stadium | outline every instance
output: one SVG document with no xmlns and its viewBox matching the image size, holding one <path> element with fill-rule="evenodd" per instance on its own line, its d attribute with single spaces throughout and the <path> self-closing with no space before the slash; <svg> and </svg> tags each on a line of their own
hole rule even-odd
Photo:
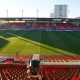
<svg viewBox="0 0 80 80">
<path fill-rule="evenodd" d="M 0 72 L 2 80 L 28 80 L 27 77 L 27 70 L 28 70 L 27 66 L 27 62 L 32 61 L 35 63 L 32 64 L 34 64 L 38 67 L 39 71 L 40 74 L 43 79 L 44 80 L 65 80 L 74 78 L 78 78 L 80 74 L 80 62 L 79 64 L 80 58 L 80 41 L 79 43 L 80 37 L 80 25 L 75 25 L 80 22 L 80 20 L 78 19 L 65 19 L 45 18 L 1 18 L 0 21 L 0 59 Z M 41 62 L 39 63 L 35 62 L 32 59 L 33 58 L 37 58 L 35 59 Z M 35 56 L 36 55 L 38 56 Z"/>
<path fill-rule="evenodd" d="M 37 17 L 27 17 L 23 15 L 23 10 L 21 11 L 22 15 L 21 17 L 9 17 L 7 9 L 7 17 L 0 17 L 0 80 L 80 80 L 80 19 L 79 17 L 75 18 L 71 18 L 67 17 L 67 5 L 55 5 L 55 14 L 53 18 L 53 14 L 52 12 L 50 17 L 39 17 L 39 11 L 37 8 Z M 17 7 L 15 3 L 16 9 L 14 6 L 15 10 L 16 10 Z M 17 14 L 16 11 L 12 14 Z M 46 8 L 44 14 L 46 15 Z M 47 4 L 47 0 L 46 0 L 46 4 Z M 21 1 L 24 2 L 25 0 Z M 31 15 L 34 14 L 33 12 Z M 23 5 L 22 2 L 21 5 Z M 42 5 L 39 6 L 42 7 Z M 24 7 L 28 8 L 26 6 Z M 13 7 L 10 8 L 13 9 Z M 60 12 L 59 13 L 59 14 L 56 13 Z M 19 6 L 18 3 L 17 5 Z M 18 13 L 20 14 L 19 11 Z M 1 2 L 0 4 L 1 6 Z M 6 7 L 6 4 L 5 5 Z M 58 10 L 60 11 L 57 11 Z"/>
</svg>

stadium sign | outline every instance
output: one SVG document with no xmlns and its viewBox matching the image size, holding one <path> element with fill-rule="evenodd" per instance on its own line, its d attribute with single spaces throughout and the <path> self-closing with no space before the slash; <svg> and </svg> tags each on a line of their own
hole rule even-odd
<svg viewBox="0 0 80 80">
<path fill-rule="evenodd" d="M 38 19 L 34 18 L 25 18 L 22 20 L 26 20 L 24 21 L 28 20 L 32 21 L 30 20 L 35 21 Z"/>
<path fill-rule="evenodd" d="M 62 21 L 62 19 L 58 18 L 60 19 L 56 18 L 52 20 L 55 21 Z"/>
</svg>

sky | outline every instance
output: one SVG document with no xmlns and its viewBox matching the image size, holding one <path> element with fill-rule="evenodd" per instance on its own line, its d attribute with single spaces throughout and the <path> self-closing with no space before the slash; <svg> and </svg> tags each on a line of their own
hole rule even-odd
<svg viewBox="0 0 80 80">
<path fill-rule="evenodd" d="M 8 11 L 8 17 L 22 17 L 22 9 L 23 11 L 23 17 L 37 17 L 37 9 L 38 11 L 38 17 L 50 17 L 50 13 L 54 12 L 54 5 L 57 4 L 64 4 L 68 5 L 68 17 L 71 18 L 80 17 L 80 0 L 0 0 L 0 17 L 7 17 L 7 9 Z"/>
</svg>

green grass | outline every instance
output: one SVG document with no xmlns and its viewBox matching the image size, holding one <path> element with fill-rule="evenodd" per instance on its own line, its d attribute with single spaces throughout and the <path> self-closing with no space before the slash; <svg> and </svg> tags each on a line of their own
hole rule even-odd
<svg viewBox="0 0 80 80">
<path fill-rule="evenodd" d="M 80 53 L 80 32 L 64 32 L 48 31 L 0 31 L 0 54 L 16 54 L 18 52 L 19 54 L 30 55 L 35 54 L 33 53 L 38 53 L 42 55 L 66 55 L 64 56 L 71 55 L 79 55 Z"/>
</svg>

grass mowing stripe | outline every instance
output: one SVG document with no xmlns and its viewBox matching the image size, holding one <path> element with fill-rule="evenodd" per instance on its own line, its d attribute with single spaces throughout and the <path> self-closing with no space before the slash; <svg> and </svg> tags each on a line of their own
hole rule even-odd
<svg viewBox="0 0 80 80">
<path fill-rule="evenodd" d="M 46 55 L 50 53 L 50 55 L 54 55 L 52 54 L 57 55 L 73 55 L 75 54 L 76 56 L 77 51 L 79 54 L 80 50 L 79 52 L 80 43 L 77 41 L 80 40 L 80 37 L 79 32 L 63 32 L 47 31 L 1 31 L 0 33 L 1 33 L 0 35 L 11 42 L 9 45 L 8 44 L 9 49 L 8 50 L 12 49 L 12 48 L 16 47 L 20 48 L 18 49 L 15 48 L 15 51 L 12 51 L 12 53 L 17 51 L 17 50 L 22 53 L 25 54 L 27 53 L 30 52 L 29 54 L 33 54 L 32 52 L 38 52 L 39 48 L 40 48 L 41 51 L 40 52 L 41 54 L 45 54 Z M 13 35 L 7 34 L 10 33 L 17 34 L 18 38 Z M 12 46 L 15 46 L 13 47 L 11 47 L 11 43 L 12 43 L 12 41 L 16 43 L 17 44 L 13 44 Z M 32 47 L 33 48 L 29 49 L 33 51 L 29 51 L 28 47 L 31 45 Z M 23 37 L 25 39 L 29 39 L 24 41 L 23 41 Z M 15 41 L 15 38 L 18 40 L 20 41 Z M 12 36 L 14 39 L 11 40 Z M 20 42 L 21 44 L 19 47 Z M 21 37 L 22 39 L 22 40 L 20 39 Z M 32 41 L 28 41 L 29 40 L 30 40 Z M 25 41 L 25 45 L 24 43 Z M 28 44 L 26 43 L 28 42 Z M 10 51 L 6 51 L 8 52 Z M 73 43 L 75 44 L 72 44 Z M 5 46 L 4 47 L 5 49 Z M 28 52 L 27 51 L 28 49 Z M 53 51 L 53 54 L 52 53 Z"/>
<path fill-rule="evenodd" d="M 37 42 L 22 37 L 20 37 L 18 35 L 11 34 L 22 40 L 21 40 L 28 41 L 28 42 L 31 42 L 31 43 L 47 49 L 59 53 L 59 54 L 67 55 L 68 56 L 68 55 L 71 55 L 71 53 L 61 50 L 54 47 L 49 46 L 41 43 Z M 73 53 L 72 55 L 74 55 Z M 66 53 L 68 53 L 66 54 Z M 69 54 L 68 54 L 69 53 Z"/>
</svg>

